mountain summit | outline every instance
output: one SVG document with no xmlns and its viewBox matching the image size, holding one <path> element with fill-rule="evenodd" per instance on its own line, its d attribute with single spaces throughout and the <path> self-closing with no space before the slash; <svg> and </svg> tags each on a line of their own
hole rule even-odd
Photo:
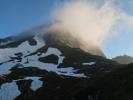
<svg viewBox="0 0 133 100">
<path fill-rule="evenodd" d="M 0 45 L 0 96 L 1 100 L 113 100 L 111 99 L 99 99 L 102 98 L 106 98 L 106 94 L 110 98 L 113 94 L 114 91 L 110 92 L 102 92 L 102 88 L 104 83 L 104 78 L 108 78 L 105 76 L 111 76 L 112 73 L 117 70 L 123 68 L 123 66 L 111 60 L 106 59 L 105 57 L 97 55 L 93 55 L 92 53 L 84 51 L 84 50 L 72 45 L 75 40 L 68 43 L 66 40 L 57 38 L 58 35 L 53 35 L 49 33 L 43 34 L 34 34 L 25 36 L 21 35 L 13 39 L 13 41 Z M 100 55 L 104 55 L 103 54 L 100 49 L 96 47 L 96 51 L 99 49 Z M 107 81 L 107 85 L 111 85 Z M 112 81 L 111 77 L 110 79 L 109 77 L 110 81 Z M 112 87 L 112 89 L 114 88 L 116 87 Z"/>
</svg>

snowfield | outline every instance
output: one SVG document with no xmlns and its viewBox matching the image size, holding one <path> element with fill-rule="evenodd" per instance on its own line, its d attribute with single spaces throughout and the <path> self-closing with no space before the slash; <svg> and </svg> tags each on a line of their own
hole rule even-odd
<svg viewBox="0 0 133 100">
<path fill-rule="evenodd" d="M 0 87 L 0 100 L 13 100 L 18 96 L 21 94 L 21 93 L 18 88 L 18 84 L 17 86 L 16 81 L 23 80 L 32 80 L 32 82 L 30 88 L 34 91 L 35 91 L 41 87 L 42 87 L 43 83 L 41 80 L 38 80 L 42 77 L 26 77 L 23 79 L 15 80 L 11 82 L 2 84 Z"/>
<path fill-rule="evenodd" d="M 8 48 L 2 49 L 4 48 L 0 49 L 0 63 L 7 62 L 10 60 L 10 57 L 15 57 L 14 53 L 15 54 L 18 53 L 22 53 L 24 57 L 25 56 L 29 54 L 34 52 L 46 44 L 41 40 L 41 39 L 36 36 L 36 37 L 33 38 L 36 40 L 37 44 L 38 45 L 34 46 L 29 45 L 28 41 L 25 42 L 18 46 L 19 47 L 13 48 Z"/>
<path fill-rule="evenodd" d="M 13 100 L 18 96 L 21 94 L 19 90 L 15 81 L 12 82 L 3 84 L 2 84 L 0 88 L 0 100 Z"/>
<path fill-rule="evenodd" d="M 12 62 L 9 62 L 5 63 L 1 65 L 0 66 L 0 75 L 6 75 L 11 73 L 10 69 L 14 67 L 14 66 L 17 64 Z"/>
<path fill-rule="evenodd" d="M 77 73 L 78 70 L 75 70 L 72 66 L 65 68 L 57 68 L 58 65 L 62 63 L 63 63 L 64 58 L 65 58 L 62 54 L 59 49 L 55 48 L 50 48 L 52 47 L 48 48 L 48 49 L 46 53 L 42 53 L 42 54 L 38 56 L 37 54 L 29 56 L 26 56 L 36 51 L 42 47 L 45 46 L 45 42 L 40 39 L 39 37 L 35 36 L 34 39 L 37 43 L 37 45 L 33 46 L 31 46 L 28 42 L 28 41 L 25 42 L 18 46 L 19 47 L 14 48 L 10 48 L 0 49 L 0 63 L 4 63 L 0 65 L 0 75 L 4 75 L 12 73 L 11 72 L 11 70 L 15 65 L 20 64 L 18 65 L 23 65 L 23 67 L 36 67 L 40 69 L 45 70 L 49 72 L 54 72 L 60 75 L 70 76 L 74 77 L 85 78 L 88 77 L 83 74 L 85 73 Z M 58 59 L 58 64 L 46 63 L 40 62 L 38 59 L 41 57 L 45 57 L 49 55 L 50 55 L 53 54 L 57 56 L 58 56 L 59 60 Z M 9 57 L 16 57 L 15 53 L 21 53 L 23 54 L 21 58 L 21 61 L 17 60 L 19 59 L 14 59 L 13 61 L 9 61 L 12 59 Z"/>
</svg>

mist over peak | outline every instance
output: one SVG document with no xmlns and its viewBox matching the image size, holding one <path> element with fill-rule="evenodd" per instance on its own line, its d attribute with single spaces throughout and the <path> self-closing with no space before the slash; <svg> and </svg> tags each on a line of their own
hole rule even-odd
<svg viewBox="0 0 133 100">
<path fill-rule="evenodd" d="M 55 33 L 56 36 L 57 34 L 59 38 L 64 41 L 71 42 L 71 44 L 75 46 L 75 45 L 82 49 L 86 51 L 94 50 L 95 47 L 101 47 L 102 43 L 109 37 L 107 36 L 111 36 L 110 30 L 111 32 L 113 28 L 117 23 L 117 22 L 119 19 L 118 13 L 111 3 L 112 2 L 106 2 L 101 6 L 97 6 L 96 4 L 88 2 L 87 0 L 82 1 L 80 0 L 76 0 L 74 1 L 63 2 L 65 3 L 52 12 L 52 23 L 53 23 L 48 30 L 49 33 Z"/>
</svg>

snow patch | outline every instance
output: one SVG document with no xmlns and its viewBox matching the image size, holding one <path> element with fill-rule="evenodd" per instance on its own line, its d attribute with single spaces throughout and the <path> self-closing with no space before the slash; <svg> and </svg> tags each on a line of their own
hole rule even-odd
<svg viewBox="0 0 133 100">
<path fill-rule="evenodd" d="M 0 100 L 13 100 L 18 96 L 21 94 L 19 90 L 17 85 L 15 84 L 17 83 L 13 81 L 13 82 L 2 84 L 0 90 Z"/>
<path fill-rule="evenodd" d="M 41 87 L 42 87 L 43 83 L 43 82 L 39 80 L 41 77 L 25 77 L 27 78 L 23 78 L 27 80 L 32 80 L 31 87 L 32 90 L 35 91 Z"/>
<path fill-rule="evenodd" d="M 91 65 L 89 66 L 96 64 L 96 62 L 84 62 L 86 63 L 82 63 L 82 65 Z"/>
<path fill-rule="evenodd" d="M 74 70 L 74 68 L 72 67 L 68 67 L 66 68 L 58 68 L 56 73 L 60 75 L 70 76 L 82 78 L 86 78 L 87 76 L 86 77 L 83 73 L 77 74 L 79 73 L 75 73 L 79 70 Z"/>
<path fill-rule="evenodd" d="M 9 62 L 2 64 L 0 67 L 0 75 L 5 75 L 10 73 L 11 72 L 10 69 L 17 64 L 10 62 Z"/>
<path fill-rule="evenodd" d="M 0 100 L 13 100 L 18 96 L 21 94 L 21 93 L 18 88 L 18 85 L 16 83 L 17 81 L 22 80 L 32 80 L 31 87 L 30 88 L 34 91 L 35 91 L 41 87 L 42 87 L 43 83 L 43 82 L 39 80 L 41 77 L 24 77 L 26 78 L 22 79 L 15 80 L 9 83 L 2 84 L 0 88 Z"/>
<path fill-rule="evenodd" d="M 61 51 L 56 48 L 48 48 L 48 50 L 44 55 L 44 52 L 42 56 L 44 57 L 52 54 L 53 54 L 59 57 L 59 59 L 58 63 L 63 63 L 64 56 L 60 56 L 63 54 L 60 52 Z"/>
</svg>

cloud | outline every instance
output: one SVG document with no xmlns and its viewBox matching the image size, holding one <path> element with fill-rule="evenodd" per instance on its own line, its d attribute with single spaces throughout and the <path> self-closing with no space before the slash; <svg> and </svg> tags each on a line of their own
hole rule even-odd
<svg viewBox="0 0 133 100">
<path fill-rule="evenodd" d="M 128 23 L 128 26 L 133 26 L 133 18 L 125 13 L 115 6 L 113 4 L 111 1 L 112 0 L 106 1 L 101 5 L 99 7 L 97 4 L 90 2 L 86 0 L 68 0 L 70 1 L 66 2 L 57 8 L 52 12 L 52 19 L 53 23 L 49 29 L 51 31 L 52 31 L 62 37 L 59 39 L 63 39 L 66 41 L 71 41 L 76 40 L 76 41 L 81 49 L 85 50 L 90 49 L 94 47 L 93 45 L 101 47 L 102 44 L 109 38 L 116 34 L 120 30 L 117 30 L 114 28 L 118 26 L 116 25 L 120 25 L 121 22 L 125 22 Z"/>
</svg>

